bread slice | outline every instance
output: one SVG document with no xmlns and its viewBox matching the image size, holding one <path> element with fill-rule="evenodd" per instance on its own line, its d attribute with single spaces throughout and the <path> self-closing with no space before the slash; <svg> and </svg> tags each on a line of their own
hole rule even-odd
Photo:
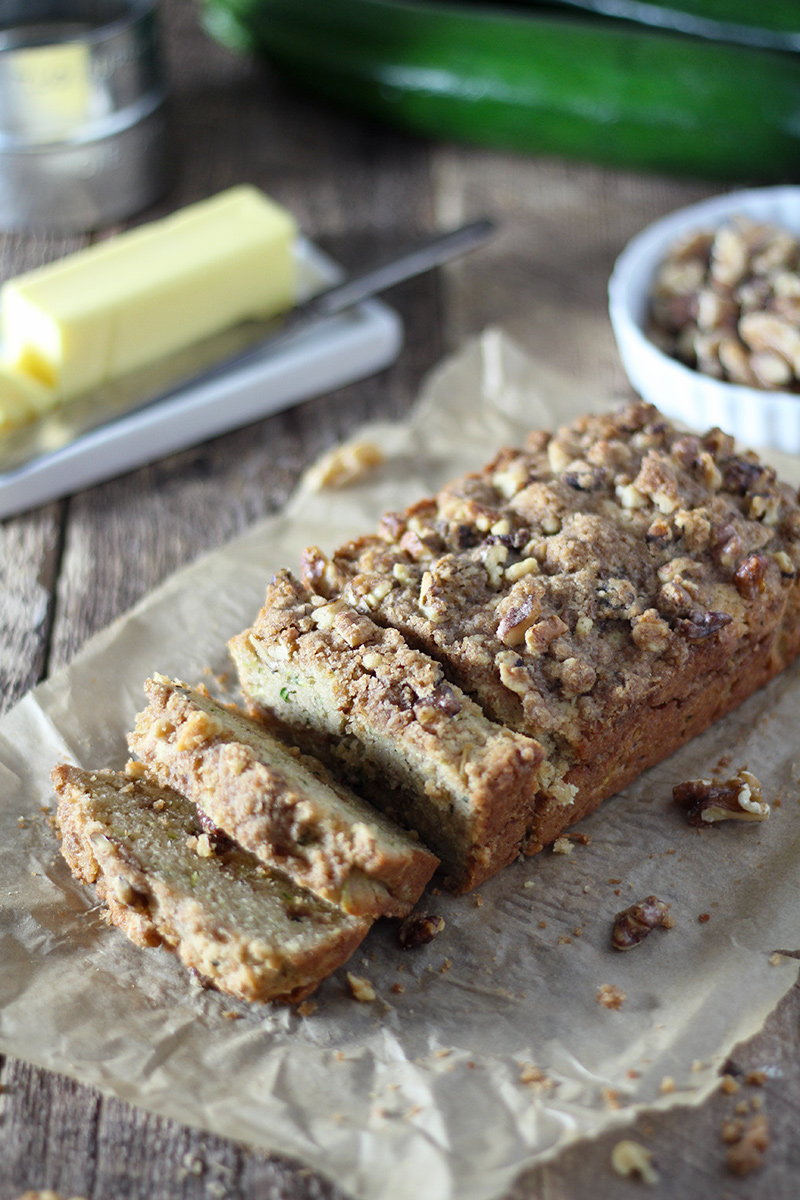
<svg viewBox="0 0 800 1200">
<path fill-rule="evenodd" d="M 370 928 L 370 920 L 350 916 L 294 884 L 232 843 L 217 845 L 204 831 L 193 803 L 171 790 L 122 773 L 83 770 L 62 764 L 51 773 L 59 799 L 57 814 L 63 855 L 77 879 L 95 886 L 111 921 L 139 946 L 163 946 L 175 950 L 186 965 L 220 990 L 246 1000 L 300 1001 L 353 952 Z"/>
<path fill-rule="evenodd" d="M 202 686 L 196 688 L 158 676 L 145 683 L 149 705 L 137 718 L 135 730 L 129 736 L 129 746 L 161 785 L 170 786 L 193 801 L 220 829 L 263 862 L 282 871 L 298 883 L 357 917 L 406 916 L 412 909 L 438 865 L 438 859 L 412 836 L 334 779 L 320 763 L 272 736 L 263 724 L 216 702 Z"/>
<path fill-rule="evenodd" d="M 343 603 L 401 635 L 440 663 L 447 679 L 475 697 L 489 718 L 536 738 L 546 750 L 535 822 L 524 849 L 535 852 L 616 791 L 727 713 L 800 653 L 800 507 L 796 491 L 778 481 L 772 469 L 717 428 L 700 437 L 678 430 L 650 405 L 633 402 L 614 413 L 584 416 L 554 434 L 533 433 L 523 449 L 504 449 L 481 471 L 449 483 L 436 496 L 384 517 L 378 532 L 341 546 L 329 559 L 314 547 L 305 553 L 303 581 L 318 603 Z"/>
<path fill-rule="evenodd" d="M 515 857 L 533 819 L 542 749 L 534 740 L 488 721 L 476 704 L 459 689 L 448 684 L 439 663 L 409 646 L 397 631 L 383 629 L 342 601 L 312 604 L 310 596 L 289 572 L 279 572 L 268 589 L 266 602 L 253 627 L 229 644 L 246 697 L 259 709 L 271 715 L 306 750 L 326 759 L 383 809 L 416 829 L 441 859 L 452 886 L 459 890 L 472 887 Z"/>
</svg>

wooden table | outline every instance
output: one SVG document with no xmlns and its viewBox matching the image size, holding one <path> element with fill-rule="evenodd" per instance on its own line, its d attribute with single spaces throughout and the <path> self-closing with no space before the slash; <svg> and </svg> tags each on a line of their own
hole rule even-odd
<svg viewBox="0 0 800 1200">
<path fill-rule="evenodd" d="M 253 181 L 295 211 L 308 235 L 351 269 L 426 232 L 486 213 L 503 226 L 491 247 L 440 274 L 404 285 L 388 297 L 405 321 L 406 346 L 395 366 L 380 375 L 0 525 L 0 671 L 3 705 L 8 707 L 38 680 L 65 665 L 86 640 L 173 571 L 281 507 L 306 463 L 368 418 L 404 416 L 426 371 L 447 351 L 489 324 L 500 324 L 534 355 L 585 380 L 588 405 L 596 388 L 627 392 L 606 315 L 605 285 L 615 256 L 630 236 L 659 214 L 711 193 L 706 186 L 428 143 L 340 113 L 287 89 L 263 69 L 218 49 L 199 30 L 191 0 L 164 0 L 165 36 L 174 89 L 175 187 L 154 216 L 238 182 Z M 29 1187 L 100 1200 L 230 1200 L 287 1197 L 298 1200 L 341 1194 L 306 1169 L 158 1118 L 16 1060 L 5 1060 L 0 1078 L 0 1200 L 11 1200 Z M 762 1197 L 795 1200 L 800 1194 L 800 1032 L 800 988 L 794 988 L 759 1036 L 735 1054 L 737 1068 L 773 1068 L 764 1087 L 717 1095 L 703 1107 L 640 1118 L 633 1133 L 652 1150 L 662 1179 L 647 1192 L 655 1200 Z M 618 1134 L 567 1151 L 556 1163 L 531 1172 L 515 1186 L 512 1196 L 580 1200 L 641 1195 L 643 1184 L 614 1176 L 608 1161 Z M 727 1172 L 719 1127 L 738 1101 L 762 1096 L 774 1140 L 761 1170 L 741 1180 Z M 9 237 L 2 241 L 3 277 L 73 249 L 79 242 Z"/>
</svg>

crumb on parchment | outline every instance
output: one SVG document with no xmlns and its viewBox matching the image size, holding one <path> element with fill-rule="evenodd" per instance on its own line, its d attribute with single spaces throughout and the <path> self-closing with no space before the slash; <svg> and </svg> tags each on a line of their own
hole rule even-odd
<svg viewBox="0 0 800 1200">
<path fill-rule="evenodd" d="M 382 464 L 385 460 L 384 452 L 374 443 L 363 439 L 335 447 L 330 451 L 319 458 L 308 470 L 305 475 L 305 482 L 310 489 L 317 492 L 330 488 L 343 488 L 357 481 L 374 468 Z"/>
<path fill-rule="evenodd" d="M 358 1001 L 362 1003 L 370 1003 L 376 999 L 376 993 L 374 988 L 370 982 L 363 977 L 347 972 L 346 978 L 352 996 Z"/>
<path fill-rule="evenodd" d="M 611 1156 L 611 1163 L 615 1172 L 621 1176 L 628 1177 L 634 1176 L 640 1178 L 645 1184 L 654 1184 L 658 1182 L 659 1176 L 652 1164 L 652 1153 L 639 1143 L 629 1139 L 624 1139 L 614 1146 Z"/>
<path fill-rule="evenodd" d="M 613 1010 L 619 1010 L 622 1006 L 627 997 L 625 992 L 614 984 L 603 984 L 598 988 L 596 996 L 597 1003 L 606 1008 Z"/>
</svg>

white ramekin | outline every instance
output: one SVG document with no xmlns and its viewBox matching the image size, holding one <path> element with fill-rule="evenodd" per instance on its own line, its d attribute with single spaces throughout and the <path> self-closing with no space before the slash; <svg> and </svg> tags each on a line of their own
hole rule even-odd
<svg viewBox="0 0 800 1200">
<path fill-rule="evenodd" d="M 733 192 L 689 206 L 655 222 L 632 240 L 617 259 L 609 284 L 610 317 L 623 364 L 634 389 L 665 413 L 698 430 L 717 425 L 746 445 L 756 447 L 772 447 L 790 453 L 800 453 L 800 394 L 765 391 L 714 379 L 686 366 L 662 352 L 644 333 L 648 301 L 654 275 L 671 244 L 681 235 L 695 229 L 714 229 L 739 212 L 759 221 L 767 221 L 783 227 L 800 237 L 800 186 L 782 186 Z"/>
</svg>

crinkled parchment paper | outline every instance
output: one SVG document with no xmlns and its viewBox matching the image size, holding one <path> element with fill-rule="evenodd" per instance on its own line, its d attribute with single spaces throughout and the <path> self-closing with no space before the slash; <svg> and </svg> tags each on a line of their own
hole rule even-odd
<svg viewBox="0 0 800 1200">
<path fill-rule="evenodd" d="M 536 367 L 497 332 L 489 332 L 438 371 L 410 424 L 367 431 L 386 448 L 387 462 L 375 475 L 341 493 L 298 493 L 285 513 L 176 576 L 89 644 L 69 668 L 38 688 L 0 723 L 0 1049 L 73 1076 L 159 1113 L 302 1159 L 360 1198 L 483 1200 L 503 1193 L 518 1172 L 575 1140 L 625 1122 L 642 1108 L 701 1102 L 715 1085 L 720 1065 L 736 1041 L 753 1034 L 797 978 L 797 961 L 771 955 L 798 947 L 800 827 L 797 735 L 800 710 L 800 671 L 792 668 L 714 729 L 644 776 L 579 827 L 592 841 L 514 864 L 474 896 L 427 896 L 425 907 L 446 917 L 446 928 L 429 946 L 402 953 L 391 922 L 375 927 L 350 965 L 376 986 L 377 1002 L 360 1005 L 349 996 L 341 970 L 320 988 L 310 1017 L 285 1007 L 248 1006 L 194 987 L 172 955 L 138 950 L 103 922 L 91 892 L 71 881 L 43 806 L 53 807 L 47 772 L 63 758 L 88 766 L 124 764 L 124 734 L 142 703 L 141 682 L 155 670 L 192 680 L 226 670 L 225 639 L 252 621 L 272 569 L 296 563 L 307 541 L 330 549 L 344 536 L 373 528 L 380 511 L 418 498 L 458 472 L 480 465 L 497 446 L 598 404 L 597 397 Z M 723 754 L 761 777 L 767 799 L 781 801 L 766 824 L 731 823 L 699 832 L 688 827 L 670 800 L 672 784 L 712 770 Z M 627 955 L 612 951 L 608 940 L 614 912 L 651 892 L 671 903 L 676 923 Z M 627 998 L 616 1012 L 597 1004 L 599 986 L 621 987 Z M 519 1081 L 525 1063 L 540 1067 L 553 1084 Z M 783 460 L 783 475 L 800 475 L 798 460 Z M 664 1076 L 675 1078 L 675 1092 L 658 1091 Z"/>
</svg>

